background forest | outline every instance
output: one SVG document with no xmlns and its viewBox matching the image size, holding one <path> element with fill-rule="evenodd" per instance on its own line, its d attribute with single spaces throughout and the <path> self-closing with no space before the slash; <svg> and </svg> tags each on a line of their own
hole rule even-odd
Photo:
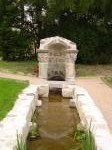
<svg viewBox="0 0 112 150">
<path fill-rule="evenodd" d="M 52 36 L 61 36 L 71 40 L 77 44 L 79 52 L 78 56 L 77 63 L 86 64 L 103 64 L 112 63 L 112 4 L 111 0 L 0 0 L 0 54 L 3 60 L 12 61 L 31 60 L 37 59 L 36 50 L 39 46 L 40 39 Z"/>
</svg>

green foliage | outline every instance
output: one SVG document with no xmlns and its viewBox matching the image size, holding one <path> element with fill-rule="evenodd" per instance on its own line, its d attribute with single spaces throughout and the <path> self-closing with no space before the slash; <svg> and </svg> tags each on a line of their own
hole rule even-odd
<svg viewBox="0 0 112 150">
<path fill-rule="evenodd" d="M 88 23 L 83 19 L 85 18 L 79 18 L 81 19 L 77 21 L 73 14 L 69 12 L 68 15 L 68 16 L 61 15 L 59 21 L 59 25 L 56 26 L 56 25 L 49 26 L 49 27 L 46 32 L 50 33 L 45 36 L 50 36 L 59 35 L 63 37 L 67 38 L 75 42 L 79 51 L 77 61 L 77 63 L 88 64 L 103 64 L 112 63 L 112 31 L 109 27 L 108 29 L 105 27 L 94 25 L 94 26 Z"/>
<path fill-rule="evenodd" d="M 93 4 L 94 0 L 79 0 L 81 1 L 73 0 L 68 0 L 70 1 L 66 0 L 61 0 L 63 1 L 57 0 L 48 0 L 48 6 L 49 4 L 50 13 L 51 11 L 53 15 L 57 15 L 56 14 L 58 15 L 60 11 L 64 11 L 69 10 L 76 12 L 79 14 L 82 14 L 80 13 L 84 14 L 88 12 L 89 7 Z"/>
<path fill-rule="evenodd" d="M 85 135 L 82 140 L 82 146 L 84 150 L 96 150 L 94 140 L 90 131 L 91 130 L 89 130 L 85 132 Z"/>
<path fill-rule="evenodd" d="M 108 76 L 107 79 L 111 84 L 112 82 L 112 76 Z"/>
<path fill-rule="evenodd" d="M 26 1 L 22 0 L 18 1 L 18 2 L 14 0 L 10 1 L 5 1 L 1 0 L 0 5 L 0 14 L 1 18 L 0 27 L 0 50 L 2 51 L 2 55 L 4 60 L 23 60 L 27 59 L 32 58 L 34 54 L 34 49 L 32 53 L 32 51 L 34 43 L 34 41 L 38 40 L 38 38 L 37 36 L 33 36 L 37 34 L 38 29 L 37 27 L 34 31 L 34 21 L 32 24 L 26 17 L 24 6 L 28 4 Z M 36 16 L 35 16 L 35 17 L 39 18 Z M 14 27 L 14 32 L 13 30 Z M 33 20 L 35 20 L 34 18 Z M 19 28 L 19 32 L 18 30 Z M 28 12 L 27 13 L 28 15 Z"/>
<path fill-rule="evenodd" d="M 94 140 L 91 132 L 90 129 L 86 130 L 87 129 L 83 129 L 78 125 L 74 133 L 74 140 L 75 140 L 81 143 L 80 146 L 78 150 L 96 150 L 96 148 Z"/>
<path fill-rule="evenodd" d="M 38 116 L 38 112 L 35 112 L 33 115 L 32 120 L 32 124 L 30 130 L 30 138 L 36 138 L 40 136 L 39 131 L 38 118 L 37 114 Z"/>
<path fill-rule="evenodd" d="M 108 16 L 111 16 L 111 12 L 109 6 L 111 7 L 112 6 L 109 0 L 108 1 L 104 0 L 97 1 L 95 0 L 86 0 L 76 1 L 70 0 L 69 2 L 65 0 L 60 1 L 56 0 L 49 0 L 49 3 L 50 7 L 48 13 L 50 13 L 51 19 L 57 19 L 57 23 L 54 23 L 46 28 L 46 36 L 50 36 L 59 35 L 69 39 L 75 42 L 78 46 L 79 53 L 78 56 L 77 63 L 90 64 L 101 64 L 112 63 L 112 34 L 111 21 L 111 17 L 110 17 L 110 21 Z M 105 9 L 109 10 L 107 14 Z"/>
<path fill-rule="evenodd" d="M 110 86 L 112 86 L 112 76 L 110 74 L 108 77 L 107 75 L 104 79 L 104 83 L 105 82 Z"/>
<path fill-rule="evenodd" d="M 5 61 L 0 61 L 0 71 L 3 72 L 16 74 L 17 72 L 19 74 L 20 73 L 24 75 L 29 74 L 34 74 L 34 68 L 37 63 L 36 61 L 20 61 L 22 62 L 18 61 L 14 62 L 10 61 L 11 62 L 7 61 L 9 62 Z"/>
<path fill-rule="evenodd" d="M 27 150 L 26 143 L 23 139 L 21 135 L 20 134 L 19 136 L 17 132 L 17 140 L 16 150 Z"/>
<path fill-rule="evenodd" d="M 6 115 L 12 108 L 14 104 L 16 99 L 17 99 L 18 94 L 23 90 L 21 89 L 23 89 L 29 84 L 26 82 L 21 81 L 10 79 L 8 79 L 0 78 L 0 92 L 1 90 L 0 95 L 0 109 L 1 107 L 0 112 L 0 120 L 4 118 Z"/>
<path fill-rule="evenodd" d="M 33 122 L 32 123 L 30 131 L 30 138 L 36 138 L 40 136 L 37 123 Z"/>
<path fill-rule="evenodd" d="M 1 50 L 3 58 L 3 60 L 11 60 L 9 61 L 14 60 L 12 61 L 17 60 L 24 60 L 29 58 L 30 56 L 31 58 L 31 52 L 30 47 L 32 46 L 28 44 L 30 43 L 31 45 L 30 39 L 27 38 L 23 32 L 13 31 L 11 29 L 7 28 L 0 30 L 0 36 L 1 34 L 0 38 L 1 36 L 0 40 Z"/>
<path fill-rule="evenodd" d="M 25 19 L 22 20 L 22 15 L 20 9 L 20 7 L 16 0 L 10 0 L 6 1 L 2 0 L 0 2 L 0 37 L 0 50 L 4 60 L 23 60 L 27 58 L 28 59 L 30 55 L 31 58 L 31 37 L 26 32 L 20 25 L 24 26 L 23 22 L 21 22 Z M 19 31 L 17 30 L 18 28 L 19 30 Z M 14 28 L 15 30 L 12 29 Z"/>
<path fill-rule="evenodd" d="M 79 51 L 78 58 L 77 62 L 85 64 L 95 64 L 112 63 L 112 19 L 111 21 L 112 15 L 112 9 L 111 0 L 79 0 L 81 1 L 75 0 L 45 0 L 18 0 L 20 1 L 12 0 L 1 0 L 0 3 L 0 55 L 2 55 L 4 60 L 25 60 L 29 59 L 36 58 L 36 50 L 39 46 L 40 39 L 50 36 L 54 36 L 59 35 L 71 40 L 77 43 Z M 12 31 L 12 28 L 20 29 L 20 31 Z M 31 20 L 28 20 L 28 16 L 27 18 L 26 15 L 30 16 Z"/>
</svg>

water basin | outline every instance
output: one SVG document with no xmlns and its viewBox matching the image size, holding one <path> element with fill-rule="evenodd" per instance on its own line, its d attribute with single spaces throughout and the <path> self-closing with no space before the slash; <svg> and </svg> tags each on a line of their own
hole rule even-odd
<svg viewBox="0 0 112 150">
<path fill-rule="evenodd" d="M 39 131 L 40 137 L 41 138 L 32 141 L 28 139 L 28 150 L 70 150 L 74 149 L 74 146 L 76 149 L 76 145 L 74 141 L 73 140 L 73 133 L 74 129 L 79 122 L 79 117 L 75 108 L 70 108 L 69 105 L 69 99 L 63 98 L 61 95 L 61 90 L 58 91 L 54 90 L 53 91 L 51 90 L 48 98 L 41 98 L 43 102 L 43 104 L 41 108 L 37 108 L 38 110 L 36 111 L 38 116 Z"/>
</svg>

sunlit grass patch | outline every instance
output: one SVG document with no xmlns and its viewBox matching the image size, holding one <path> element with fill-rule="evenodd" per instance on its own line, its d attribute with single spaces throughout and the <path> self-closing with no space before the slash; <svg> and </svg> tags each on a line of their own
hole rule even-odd
<svg viewBox="0 0 112 150">
<path fill-rule="evenodd" d="M 22 81 L 10 79 L 0 78 L 0 120 L 4 118 L 9 111 L 10 111 L 14 104 L 16 100 L 18 95 L 28 84 L 28 82 L 26 81 Z"/>
</svg>

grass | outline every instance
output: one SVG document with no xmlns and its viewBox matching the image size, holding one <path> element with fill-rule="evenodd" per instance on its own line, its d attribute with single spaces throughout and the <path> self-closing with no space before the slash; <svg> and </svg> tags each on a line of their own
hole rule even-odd
<svg viewBox="0 0 112 150">
<path fill-rule="evenodd" d="M 81 128 L 78 124 L 77 127 L 74 132 L 74 140 L 78 141 L 80 144 L 78 145 L 80 146 L 73 150 L 96 150 L 95 142 L 92 134 L 90 130 L 90 126 L 89 129 L 82 129 L 82 126 Z"/>
<path fill-rule="evenodd" d="M 28 75 L 28 74 L 32 75 L 36 74 L 34 72 L 34 68 L 37 64 L 37 62 L 35 61 L 28 61 L 16 62 L 12 62 L 0 61 L 0 71 L 2 72 L 6 72 L 19 74 Z M 76 64 L 76 76 L 79 77 L 94 76 L 105 76 L 112 75 L 112 64 L 110 65 L 86 65 Z"/>
<path fill-rule="evenodd" d="M 108 85 L 112 87 L 112 75 L 108 76 L 107 76 L 103 78 L 103 81 Z"/>
<path fill-rule="evenodd" d="M 24 82 L 22 81 L 10 79 L 0 78 L 0 120 L 4 118 L 9 111 L 11 110 L 14 104 L 16 99 L 17 99 L 18 94 L 28 85 L 28 82 L 24 81 Z"/>
<path fill-rule="evenodd" d="M 76 72 L 76 77 L 90 77 L 101 76 L 104 82 L 110 86 L 112 87 L 112 64 L 104 65 L 86 65 L 76 64 L 76 68 L 75 66 Z M 36 61 L 28 61 L 16 62 L 12 62 L 2 61 L 1 59 L 0 64 L 0 72 L 9 73 L 19 74 L 24 75 L 34 75 L 38 76 L 36 72 L 35 74 L 35 71 L 37 63 Z"/>
<path fill-rule="evenodd" d="M 7 74 L 7 72 L 11 73 L 24 74 L 25 75 L 30 74 L 34 74 L 33 67 L 34 69 L 34 66 L 38 63 L 35 61 L 26 61 L 18 62 L 14 62 L 0 61 L 0 71 L 2 72 L 6 72 Z"/>
<path fill-rule="evenodd" d="M 17 141 L 16 150 L 27 150 L 26 141 L 25 142 L 20 134 L 19 136 L 17 132 Z"/>
<path fill-rule="evenodd" d="M 94 76 L 108 76 L 112 75 L 112 64 L 106 65 L 84 65 L 76 64 L 76 76 L 79 77 Z"/>
</svg>

